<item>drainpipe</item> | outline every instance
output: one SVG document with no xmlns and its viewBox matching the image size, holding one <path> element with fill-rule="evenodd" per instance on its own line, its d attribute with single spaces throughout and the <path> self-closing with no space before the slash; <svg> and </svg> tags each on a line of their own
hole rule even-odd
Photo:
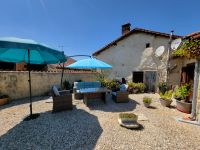
<svg viewBox="0 0 200 150">
<path fill-rule="evenodd" d="M 192 107 L 191 117 L 192 119 L 196 119 L 196 110 L 197 100 L 198 92 L 199 78 L 199 72 L 200 60 L 196 59 L 195 65 L 194 76 L 194 81 L 193 92 Z M 199 121 L 198 121 L 200 124 L 200 114 L 199 117 Z"/>
<path fill-rule="evenodd" d="M 171 44 L 174 32 L 173 29 L 171 32 L 169 41 L 168 46 L 167 60 L 166 67 L 167 67 L 166 70 L 166 82 L 168 82 L 169 78 L 169 64 L 170 56 L 171 52 L 170 54 L 171 50 Z"/>
</svg>

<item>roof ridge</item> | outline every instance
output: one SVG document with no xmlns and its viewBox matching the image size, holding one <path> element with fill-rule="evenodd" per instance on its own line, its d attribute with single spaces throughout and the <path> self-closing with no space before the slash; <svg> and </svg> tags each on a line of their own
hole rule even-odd
<svg viewBox="0 0 200 150">
<path fill-rule="evenodd" d="M 122 35 L 106 45 L 92 54 L 93 55 L 97 55 L 108 48 L 114 45 L 116 45 L 116 43 L 128 37 L 134 33 L 138 31 L 139 32 L 143 32 L 151 34 L 155 34 L 161 36 L 169 37 L 170 35 L 170 34 L 162 32 L 155 31 L 142 28 L 139 28 L 137 27 L 131 30 L 127 33 L 123 35 Z M 183 36 L 173 35 L 174 38 L 179 38 Z"/>
<path fill-rule="evenodd" d="M 192 38 L 190 37 L 195 38 L 199 38 L 200 36 L 200 30 L 198 31 L 196 31 L 186 35 L 184 38 Z"/>
</svg>

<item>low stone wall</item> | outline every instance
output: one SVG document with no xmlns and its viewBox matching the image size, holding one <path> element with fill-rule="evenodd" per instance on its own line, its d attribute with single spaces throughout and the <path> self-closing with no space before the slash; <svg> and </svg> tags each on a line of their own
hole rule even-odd
<svg viewBox="0 0 200 150">
<path fill-rule="evenodd" d="M 0 72 L 0 93 L 9 95 L 11 99 L 16 99 L 25 98 L 29 96 L 28 71 L 22 71 L 16 72 L 18 71 L 13 72 L 9 71 L 10 72 Z M 59 72 L 31 72 L 32 88 L 32 94 L 33 96 L 37 96 L 44 95 L 49 93 L 53 85 L 59 85 L 61 80 L 61 73 Z M 71 72 L 65 72 L 63 76 L 63 81 L 66 80 L 72 83 L 77 80 L 88 81 L 95 81 L 96 79 L 96 73 L 86 72 L 79 72 L 75 73 Z"/>
</svg>

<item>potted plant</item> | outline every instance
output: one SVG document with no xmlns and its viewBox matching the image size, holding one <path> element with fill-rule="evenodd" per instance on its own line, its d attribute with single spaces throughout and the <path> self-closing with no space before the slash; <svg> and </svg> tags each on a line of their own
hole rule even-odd
<svg viewBox="0 0 200 150">
<path fill-rule="evenodd" d="M 113 80 L 111 81 L 110 81 L 106 83 L 106 87 L 111 90 L 113 91 L 111 92 L 116 92 L 120 90 L 120 84 L 117 82 Z"/>
<path fill-rule="evenodd" d="M 145 87 L 144 83 L 139 83 L 129 82 L 128 85 L 128 89 L 126 90 L 130 91 L 128 92 L 132 94 L 133 92 L 135 94 L 140 93 L 144 93 Z"/>
<path fill-rule="evenodd" d="M 119 117 L 122 121 L 132 121 L 137 122 L 138 118 L 138 116 L 132 113 L 121 113 L 120 112 Z"/>
<path fill-rule="evenodd" d="M 176 100 L 176 106 L 177 110 L 182 111 L 180 112 L 189 113 L 187 114 L 191 113 L 192 104 L 189 98 L 189 97 L 191 90 L 189 85 L 187 84 L 181 86 L 180 87 L 178 86 L 175 88 L 174 97 Z"/>
<path fill-rule="evenodd" d="M 167 82 L 160 82 L 158 86 L 159 90 L 159 92 L 163 94 L 168 90 L 168 86 Z"/>
<path fill-rule="evenodd" d="M 9 101 L 9 96 L 7 95 L 0 94 L 0 106 L 3 105 L 7 104 Z"/>
<path fill-rule="evenodd" d="M 109 80 L 105 78 L 104 74 L 99 74 L 101 73 L 97 74 L 97 82 L 98 80 L 101 84 L 101 87 L 107 87 L 107 85 L 109 81 Z"/>
<path fill-rule="evenodd" d="M 150 105 L 152 101 L 152 98 L 148 97 L 143 97 L 143 100 L 144 106 L 148 108 Z"/>
<path fill-rule="evenodd" d="M 140 124 L 136 121 L 138 120 L 138 116 L 132 113 L 120 113 L 118 119 L 119 124 L 123 127 L 130 129 L 135 129 L 140 127 Z"/>
<path fill-rule="evenodd" d="M 166 91 L 165 91 L 164 95 L 161 91 L 159 95 L 160 95 L 160 101 L 161 105 L 165 107 L 169 107 L 172 102 L 172 98 L 171 100 L 173 93 L 173 91 L 172 90 Z"/>
</svg>

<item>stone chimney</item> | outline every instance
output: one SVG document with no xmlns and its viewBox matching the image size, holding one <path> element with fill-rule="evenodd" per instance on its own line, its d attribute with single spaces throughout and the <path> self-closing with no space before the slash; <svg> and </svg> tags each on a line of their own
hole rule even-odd
<svg viewBox="0 0 200 150">
<path fill-rule="evenodd" d="M 130 33 L 131 28 L 130 30 L 131 24 L 129 23 L 122 25 L 122 35 L 127 34 L 129 31 Z"/>
</svg>

